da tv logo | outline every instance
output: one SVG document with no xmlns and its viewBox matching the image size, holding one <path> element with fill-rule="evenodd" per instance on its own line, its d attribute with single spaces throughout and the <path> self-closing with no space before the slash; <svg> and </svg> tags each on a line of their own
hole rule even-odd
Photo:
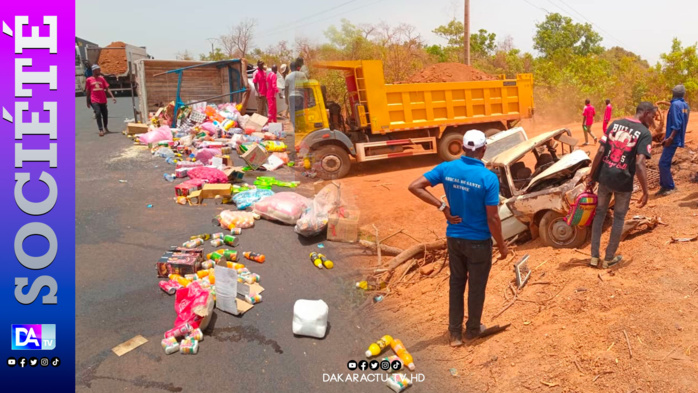
<svg viewBox="0 0 698 393">
<path fill-rule="evenodd" d="M 53 350 L 56 346 L 56 329 L 55 324 L 12 324 L 12 350 Z"/>
</svg>

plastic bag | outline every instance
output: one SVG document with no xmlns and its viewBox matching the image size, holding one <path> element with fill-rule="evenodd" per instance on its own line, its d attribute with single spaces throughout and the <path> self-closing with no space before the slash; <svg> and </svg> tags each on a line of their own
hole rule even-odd
<svg viewBox="0 0 698 393">
<path fill-rule="evenodd" d="M 192 135 L 188 134 L 180 138 L 179 141 L 180 145 L 183 146 L 190 147 L 192 144 L 193 140 Z"/>
<path fill-rule="evenodd" d="M 228 179 L 224 172 L 214 168 L 206 167 L 197 167 L 188 171 L 188 177 L 191 179 L 199 179 L 211 184 L 220 183 L 227 183 Z"/>
<path fill-rule="evenodd" d="M 264 199 L 254 205 L 254 212 L 266 219 L 278 221 L 290 225 L 295 225 L 298 220 L 306 209 L 312 204 L 311 200 L 293 192 L 281 192 Z"/>
<path fill-rule="evenodd" d="M 203 148 L 201 149 L 200 149 L 196 152 L 195 157 L 198 161 L 200 161 L 206 165 L 208 165 L 212 157 L 217 156 L 222 154 L 220 149 L 208 148 Z"/>
<path fill-rule="evenodd" d="M 234 196 L 233 200 L 236 205 L 238 209 L 243 210 L 249 207 L 265 198 L 273 196 L 274 192 L 270 190 L 264 189 L 255 189 L 241 192 Z"/>
<path fill-rule="evenodd" d="M 200 128 L 204 131 L 205 131 L 210 135 L 215 133 L 216 131 L 216 129 L 213 123 L 211 122 L 205 122 L 200 125 Z"/>
<path fill-rule="evenodd" d="M 230 230 L 234 228 L 240 228 L 245 229 L 250 228 L 254 226 L 255 216 L 253 213 L 244 211 L 238 211 L 226 210 L 221 212 L 219 216 L 216 217 L 221 227 Z"/>
<path fill-rule="evenodd" d="M 327 226 L 329 219 L 329 214 L 337 209 L 341 204 L 340 191 L 340 187 L 334 183 L 326 186 L 316 195 L 311 206 L 304 212 L 302 216 L 297 222 L 294 231 L 299 234 L 306 237 L 311 237 L 319 234 L 324 231 Z"/>
<path fill-rule="evenodd" d="M 294 307 L 294 314 L 292 324 L 292 329 L 294 334 L 319 338 L 323 338 L 326 334 L 329 308 L 327 304 L 322 300 L 308 300 L 300 299 L 295 302 Z"/>
<path fill-rule="evenodd" d="M 187 323 L 191 325 L 193 329 L 199 328 L 205 330 L 210 320 L 214 303 L 212 298 L 207 290 L 203 289 L 197 282 L 193 282 L 186 287 L 180 289 L 176 292 L 175 309 L 177 316 L 174 325 L 176 327 Z"/>
<path fill-rule="evenodd" d="M 170 127 L 166 126 L 162 126 L 139 136 L 138 138 L 141 143 L 145 144 L 156 143 L 162 141 L 169 141 L 173 140 L 172 133 Z"/>
<path fill-rule="evenodd" d="M 164 158 L 173 157 L 176 155 L 175 154 L 170 148 L 166 147 L 161 147 L 153 154 L 155 155 Z"/>
</svg>

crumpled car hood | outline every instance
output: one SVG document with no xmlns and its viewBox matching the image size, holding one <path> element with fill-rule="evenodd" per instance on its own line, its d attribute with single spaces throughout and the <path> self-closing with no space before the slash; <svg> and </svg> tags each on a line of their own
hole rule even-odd
<svg viewBox="0 0 698 393">
<path fill-rule="evenodd" d="M 541 182 L 548 179 L 554 178 L 561 175 L 561 173 L 570 168 L 577 166 L 586 161 L 589 165 L 591 161 L 590 157 L 583 150 L 576 150 L 571 153 L 564 156 L 558 161 L 552 165 L 530 181 L 524 192 L 524 194 Z"/>
</svg>

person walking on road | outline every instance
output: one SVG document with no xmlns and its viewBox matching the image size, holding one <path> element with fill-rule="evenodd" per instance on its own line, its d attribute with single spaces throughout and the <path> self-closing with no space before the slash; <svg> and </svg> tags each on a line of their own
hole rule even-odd
<svg viewBox="0 0 698 393">
<path fill-rule="evenodd" d="M 677 85 L 672 91 L 673 95 L 670 108 L 667 114 L 666 133 L 665 139 L 662 143 L 663 147 L 663 151 L 658 164 L 660 177 L 660 189 L 655 196 L 666 196 L 676 191 L 671 171 L 671 165 L 677 148 L 683 148 L 685 135 L 689 116 L 690 109 L 684 98 L 687 89 L 682 85 Z"/>
<path fill-rule="evenodd" d="M 101 74 L 100 65 L 94 64 L 91 68 L 93 75 L 86 79 L 85 94 L 88 108 L 92 108 L 94 112 L 98 127 L 100 136 L 104 136 L 105 132 L 109 134 L 108 125 L 108 118 L 107 97 L 106 93 L 108 92 L 112 99 L 114 104 L 116 104 L 116 99 L 111 91 L 107 82 Z"/>
<path fill-rule="evenodd" d="M 265 63 L 260 59 L 257 64 L 258 68 L 255 72 L 253 78 L 253 82 L 255 87 L 257 104 L 257 113 L 263 116 L 267 116 L 267 98 L 266 94 L 267 90 L 267 80 L 265 68 Z"/>
<path fill-rule="evenodd" d="M 285 96 L 288 97 L 289 116 L 295 133 L 298 125 L 296 122 L 296 111 L 299 111 L 303 109 L 303 89 L 298 87 L 304 82 L 307 81 L 306 75 L 300 71 L 301 67 L 297 62 L 292 63 L 291 72 L 286 78 L 285 83 Z"/>
<path fill-rule="evenodd" d="M 633 190 L 634 178 L 636 172 L 642 189 L 642 196 L 638 204 L 639 208 L 645 207 L 648 199 L 648 190 L 645 161 L 651 157 L 652 135 L 648 128 L 652 124 L 657 108 L 650 102 L 642 102 L 637 106 L 635 117 L 616 120 L 611 124 L 606 135 L 602 135 L 600 147 L 593 161 L 589 179 L 587 183 L 587 190 L 592 191 L 598 181 L 598 205 L 592 225 L 591 256 L 590 266 L 607 268 L 622 261 L 622 255 L 615 255 L 621 239 L 625 218 L 628 211 Z M 600 242 L 604 222 L 612 196 L 615 198 L 612 229 L 603 261 L 600 260 Z"/>
<path fill-rule="evenodd" d="M 267 87 L 266 96 L 268 103 L 269 122 L 273 123 L 277 123 L 277 109 L 276 98 L 278 93 L 277 80 L 277 66 L 273 65 L 271 68 L 271 72 L 267 76 Z"/>
<path fill-rule="evenodd" d="M 595 114 L 596 116 L 595 108 L 590 104 L 590 100 L 586 98 L 585 103 L 585 107 L 583 111 L 583 127 L 585 142 L 582 146 L 589 145 L 588 140 L 588 135 L 592 137 L 595 144 L 598 140 L 593 134 L 591 130 L 593 123 Z"/>
<path fill-rule="evenodd" d="M 493 236 L 499 249 L 501 259 L 507 258 L 509 251 L 503 238 L 499 213 L 499 181 L 496 175 L 486 168 L 482 160 L 486 150 L 486 137 L 482 131 L 471 130 L 466 132 L 463 138 L 463 156 L 458 160 L 442 163 L 410 184 L 409 190 L 423 201 L 439 209 L 444 215 L 448 223 L 446 234 L 449 257 L 450 276 L 449 289 L 449 321 L 450 345 L 455 347 L 463 344 L 464 297 L 466 281 L 470 281 L 468 285 L 468 319 L 466 323 L 465 339 L 476 339 L 486 328 L 481 323 L 487 282 L 492 262 Z M 436 187 L 439 183 L 443 185 L 448 203 L 435 197 L 426 187 Z"/>
<path fill-rule="evenodd" d="M 606 99 L 605 101 L 606 105 L 606 108 L 604 113 L 602 134 L 606 134 L 607 132 L 608 126 L 612 117 L 612 107 L 610 99 Z"/>
</svg>

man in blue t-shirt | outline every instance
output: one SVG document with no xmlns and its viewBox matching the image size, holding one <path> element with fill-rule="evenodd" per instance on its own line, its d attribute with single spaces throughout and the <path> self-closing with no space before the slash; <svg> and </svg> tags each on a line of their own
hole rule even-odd
<svg viewBox="0 0 698 393">
<path fill-rule="evenodd" d="M 670 108 L 667 114 L 666 131 L 665 139 L 662 144 L 663 146 L 663 151 L 658 164 L 660 175 L 660 189 L 656 195 L 659 196 L 666 196 L 676 191 L 676 189 L 671 172 L 671 165 L 677 148 L 684 148 L 684 139 L 688 122 L 689 113 L 690 109 L 684 98 L 687 89 L 682 85 L 677 85 L 672 91 L 673 95 Z"/>
<path fill-rule="evenodd" d="M 449 329 L 451 346 L 462 346 L 464 310 L 464 293 L 467 279 L 470 279 L 468 295 L 468 319 L 466 326 L 465 339 L 477 338 L 486 327 L 480 323 L 484 304 L 485 292 L 492 261 L 492 236 L 497 241 L 501 259 L 505 259 L 509 252 L 503 238 L 498 210 L 499 202 L 499 182 L 497 176 L 485 167 L 481 160 L 486 150 L 486 138 L 483 132 L 476 130 L 470 130 L 463 136 L 463 147 L 464 155 L 458 160 L 442 163 L 410 184 L 409 190 L 423 201 L 436 207 L 443 212 L 448 222 L 447 237 L 450 273 L 449 308 Z M 443 184 L 448 203 L 437 198 L 426 189 L 433 186 Z"/>
</svg>

